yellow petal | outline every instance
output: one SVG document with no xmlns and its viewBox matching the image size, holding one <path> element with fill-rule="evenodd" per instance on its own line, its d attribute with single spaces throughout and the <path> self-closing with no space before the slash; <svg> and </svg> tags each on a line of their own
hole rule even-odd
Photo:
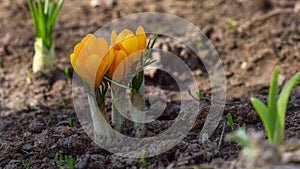
<svg viewBox="0 0 300 169">
<path fill-rule="evenodd" d="M 127 57 L 127 53 L 125 51 L 121 50 L 117 51 L 115 51 L 115 56 L 113 61 L 110 67 L 109 72 L 109 76 L 112 78 L 114 74 L 115 71 L 119 65 L 123 60 L 123 59 Z"/>
<path fill-rule="evenodd" d="M 120 32 L 116 39 L 116 43 L 118 43 L 122 41 L 128 37 L 130 36 L 134 36 L 134 33 L 128 29 L 124 29 L 121 33 Z"/>
<path fill-rule="evenodd" d="M 137 36 L 139 46 L 139 50 L 145 49 L 146 47 L 146 35 L 143 27 L 141 26 L 139 26 L 136 31 L 136 38 Z"/>
<path fill-rule="evenodd" d="M 75 67 L 77 60 L 77 54 L 76 56 L 73 52 L 70 56 L 70 61 L 73 68 L 75 68 Z"/>
<path fill-rule="evenodd" d="M 96 81 L 103 78 L 101 77 L 97 77 L 98 69 L 102 69 L 101 67 L 101 63 L 103 58 L 99 57 L 99 55 L 95 54 L 93 54 L 89 56 L 88 59 L 85 60 L 84 64 L 85 70 L 86 68 L 91 76 L 90 79 L 91 81 L 89 82 L 91 86 L 95 86 L 99 85 L 96 83 L 99 81 Z"/>
<path fill-rule="evenodd" d="M 139 49 L 138 40 L 136 36 L 129 35 L 128 37 L 127 37 L 122 41 L 120 43 L 123 48 L 124 50 L 125 48 L 126 53 L 129 55 L 135 52 Z"/>
<path fill-rule="evenodd" d="M 115 31 L 112 31 L 111 36 L 111 45 L 114 45 L 116 43 L 117 35 Z"/>
</svg>

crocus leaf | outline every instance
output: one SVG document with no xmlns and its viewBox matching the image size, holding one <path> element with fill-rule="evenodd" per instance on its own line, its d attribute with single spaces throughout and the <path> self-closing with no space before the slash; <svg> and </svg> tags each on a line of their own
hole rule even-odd
<svg viewBox="0 0 300 169">
<path fill-rule="evenodd" d="M 269 117 L 270 113 L 268 109 L 264 103 L 258 99 L 254 98 L 251 98 L 251 100 L 252 104 L 258 113 L 261 120 L 262 121 L 268 136 L 268 138 L 271 142 L 273 137 L 271 130 L 272 126 L 270 126 L 271 122 L 270 123 L 271 118 Z"/>
<path fill-rule="evenodd" d="M 277 110 L 277 106 L 278 90 L 278 81 L 279 71 L 279 67 L 277 66 L 274 71 L 272 77 L 270 84 L 269 94 L 268 99 L 268 113 L 271 113 L 268 115 L 270 119 L 269 118 L 270 124 L 269 123 L 270 129 L 270 135 L 273 136 L 274 132 L 277 132 L 273 130 L 275 130 L 275 126 L 276 118 L 279 118 L 276 115 Z M 273 139 L 272 137 L 271 139 Z"/>
<path fill-rule="evenodd" d="M 299 72 L 293 76 L 285 85 L 280 94 L 277 104 L 277 109 L 278 107 L 277 113 L 279 125 L 282 129 L 282 135 L 280 140 L 279 141 L 279 142 L 283 142 L 283 134 L 285 119 L 287 105 L 290 94 L 292 89 L 296 84 L 297 82 L 300 78 L 300 72 Z"/>
</svg>

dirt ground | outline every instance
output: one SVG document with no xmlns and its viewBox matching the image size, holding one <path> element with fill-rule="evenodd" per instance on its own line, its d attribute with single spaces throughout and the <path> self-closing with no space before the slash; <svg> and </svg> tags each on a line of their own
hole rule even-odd
<svg viewBox="0 0 300 169">
<path fill-rule="evenodd" d="M 27 78 L 27 71 L 31 71 L 34 36 L 31 17 L 25 0 L 12 1 L 8 0 L 0 0 L 0 137 L 0 168 L 23 168 L 22 160 L 28 161 L 31 156 L 33 160 L 31 168 L 57 168 L 55 161 L 55 154 L 60 153 L 72 156 L 77 168 L 165 168 L 210 165 L 206 168 L 226 168 L 238 158 L 241 149 L 236 143 L 227 141 L 221 137 L 222 129 L 225 123 L 225 135 L 233 131 L 227 123 L 226 114 L 231 113 L 236 127 L 245 124 L 249 130 L 263 131 L 263 127 L 257 114 L 248 99 L 253 96 L 266 100 L 268 92 L 268 86 L 272 71 L 276 65 L 280 66 L 280 74 L 283 79 L 287 79 L 300 70 L 300 18 L 295 7 L 297 0 L 249 0 L 176 0 L 172 1 L 148 0 L 117 0 L 111 5 L 101 5 L 97 7 L 91 7 L 90 1 L 70 0 L 65 1 L 54 29 L 54 36 L 56 48 L 55 69 L 51 75 L 33 74 L 31 78 Z M 72 96 L 72 76 L 73 72 L 69 63 L 69 56 L 75 44 L 81 40 L 87 33 L 92 33 L 105 24 L 120 17 L 139 12 L 153 11 L 173 14 L 188 20 L 199 28 L 208 37 L 220 56 L 225 72 L 227 80 L 227 101 L 223 117 L 214 133 L 206 144 L 199 144 L 199 132 L 203 126 L 209 105 L 208 101 L 199 114 L 197 122 L 186 138 L 172 149 L 160 155 L 146 159 L 146 165 L 139 159 L 122 158 L 112 154 L 97 146 L 87 135 L 81 127 L 73 107 Z M 160 38 L 156 46 L 175 53 L 183 53 L 180 57 L 191 67 L 206 97 L 210 95 L 210 86 L 207 74 L 203 69 L 201 61 L 192 54 L 182 52 L 183 48 L 177 43 L 167 38 Z M 288 106 L 285 130 L 285 140 L 300 140 L 300 87 L 299 82 L 292 92 Z M 157 134 L 164 130 L 175 120 L 178 104 L 171 99 L 163 115 L 154 123 L 147 125 L 146 130 L 149 136 Z M 147 77 L 146 88 L 150 89 L 154 86 L 160 86 L 169 85 L 169 81 L 157 81 L 165 75 L 159 73 L 153 78 Z M 232 30 L 228 23 L 230 19 L 234 21 L 235 26 Z M 63 72 L 66 65 L 71 71 L 67 75 Z M 166 91 L 168 97 L 175 95 L 173 91 Z M 67 118 L 72 118 L 73 125 L 69 125 Z M 202 158 L 205 151 L 208 155 L 206 159 Z M 223 139 L 220 146 L 218 144 L 220 139 Z"/>
</svg>

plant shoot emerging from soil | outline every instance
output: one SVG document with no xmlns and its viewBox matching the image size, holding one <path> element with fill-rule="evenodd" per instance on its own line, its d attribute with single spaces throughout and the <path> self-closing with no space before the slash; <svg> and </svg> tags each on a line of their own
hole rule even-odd
<svg viewBox="0 0 300 169">
<path fill-rule="evenodd" d="M 287 105 L 290 94 L 292 89 L 300 78 L 300 72 L 296 73 L 285 85 L 282 90 L 279 96 L 278 95 L 279 89 L 278 85 L 279 67 L 276 67 L 273 73 L 273 74 L 270 85 L 268 101 L 268 104 L 266 105 L 261 101 L 255 98 L 251 98 L 251 101 L 254 107 L 258 113 L 263 123 L 265 129 L 267 133 L 268 139 L 270 142 L 278 145 L 282 144 L 284 140 L 284 134 L 285 118 Z"/>
<path fill-rule="evenodd" d="M 40 71 L 46 73 L 52 69 L 53 65 L 53 60 L 55 55 L 53 39 L 52 34 L 56 19 L 61 8 L 63 4 L 64 0 L 59 0 L 58 2 L 54 0 L 50 4 L 50 0 L 40 1 L 42 0 L 37 0 L 37 3 L 33 0 L 27 0 L 29 8 L 33 21 L 35 36 L 35 40 L 34 44 L 35 54 L 33 60 L 33 72 L 38 72 Z"/>
</svg>

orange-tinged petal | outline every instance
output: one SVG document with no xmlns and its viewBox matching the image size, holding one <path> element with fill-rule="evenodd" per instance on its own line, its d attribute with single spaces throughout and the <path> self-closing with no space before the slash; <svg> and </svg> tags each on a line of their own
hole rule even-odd
<svg viewBox="0 0 300 169">
<path fill-rule="evenodd" d="M 112 31 L 111 36 L 111 45 L 114 45 L 116 43 L 117 35 L 115 31 Z"/>
<path fill-rule="evenodd" d="M 136 36 L 138 40 L 139 48 L 139 50 L 147 48 L 146 47 L 146 35 L 143 27 L 141 26 L 139 26 L 136 31 Z"/>
<path fill-rule="evenodd" d="M 90 37 L 95 36 L 92 34 L 88 34 L 82 39 L 81 43 L 85 44 Z"/>
<path fill-rule="evenodd" d="M 139 47 L 138 44 L 138 40 L 136 36 L 132 36 L 130 35 L 127 37 L 122 41 L 120 43 L 125 50 L 128 55 L 129 55 L 137 51 Z"/>
<path fill-rule="evenodd" d="M 70 56 L 70 61 L 73 68 L 75 68 L 75 67 L 77 60 L 77 54 L 76 56 L 73 52 Z"/>
<path fill-rule="evenodd" d="M 122 50 L 118 50 L 120 51 L 115 51 L 115 56 L 113 61 L 110 67 L 109 72 L 109 76 L 112 78 L 115 71 L 119 65 L 123 60 L 125 58 L 128 56 L 126 52 Z"/>
<path fill-rule="evenodd" d="M 81 50 L 84 45 L 84 43 L 79 43 L 75 45 L 74 49 L 74 53 L 77 57 L 78 56 Z"/>
<path fill-rule="evenodd" d="M 121 33 L 120 32 L 116 39 L 116 43 L 118 43 L 122 41 L 130 36 L 135 36 L 133 32 L 128 29 L 124 29 Z"/>
</svg>

